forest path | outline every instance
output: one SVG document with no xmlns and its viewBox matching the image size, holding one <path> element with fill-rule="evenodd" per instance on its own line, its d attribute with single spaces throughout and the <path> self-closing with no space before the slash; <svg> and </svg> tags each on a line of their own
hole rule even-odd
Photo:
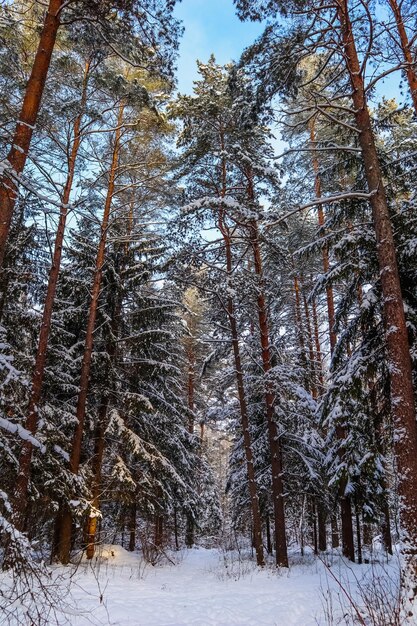
<svg viewBox="0 0 417 626">
<path fill-rule="evenodd" d="M 334 592 L 333 602 L 338 605 L 336 595 L 341 592 L 334 580 L 329 577 L 324 566 L 312 560 L 292 566 L 289 572 L 280 572 L 267 568 L 259 570 L 251 561 L 232 559 L 230 554 L 201 548 L 188 550 L 181 553 L 178 565 L 148 566 L 144 569 L 139 556 L 127 552 L 115 545 L 110 560 L 103 560 L 93 568 L 81 564 L 74 579 L 71 606 L 75 602 L 82 615 L 72 612 L 70 619 L 71 626 L 86 626 L 90 624 L 111 624 L 115 626 L 249 626 L 315 626 L 327 623 L 323 615 L 323 595 L 330 587 Z M 355 565 L 353 570 L 345 570 L 360 578 L 365 571 Z M 340 573 L 340 563 L 334 566 L 335 574 Z M 104 598 L 100 604 L 100 593 Z"/>
</svg>

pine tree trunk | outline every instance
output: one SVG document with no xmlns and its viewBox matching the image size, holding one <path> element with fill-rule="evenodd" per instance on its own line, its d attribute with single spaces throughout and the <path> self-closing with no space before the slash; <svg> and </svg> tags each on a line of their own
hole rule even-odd
<svg viewBox="0 0 417 626">
<path fill-rule="evenodd" d="M 318 532 L 318 548 L 320 552 L 325 552 L 327 548 L 326 525 L 326 513 L 323 504 L 317 499 L 317 510 Z"/>
<path fill-rule="evenodd" d="M 329 331 L 330 350 L 332 356 L 337 342 L 337 337 L 334 329 L 335 325 L 335 310 L 333 289 L 331 285 L 327 285 L 326 289 L 327 311 Z M 313 120 L 309 123 L 310 139 L 313 151 L 312 161 L 315 178 L 315 194 L 316 198 L 321 198 L 322 191 L 321 186 L 321 180 L 319 168 L 319 161 L 314 148 L 316 144 L 315 127 L 315 121 Z M 327 274 L 330 268 L 328 245 L 325 242 L 322 248 L 322 260 L 324 273 Z M 321 230 L 324 230 L 325 220 L 323 205 L 318 205 L 318 223 Z"/>
<path fill-rule="evenodd" d="M 294 277 L 295 309 L 295 316 L 296 320 L 297 332 L 298 341 L 300 349 L 300 359 L 302 367 L 304 371 L 304 383 L 306 388 L 309 388 L 308 379 L 308 369 L 306 348 L 305 344 L 304 335 L 304 330 L 303 323 L 301 306 L 300 289 L 299 280 L 296 274 Z"/>
<path fill-rule="evenodd" d="M 0 176 L 0 268 L 3 264 L 4 256 L 12 218 L 18 192 L 18 186 L 16 179 L 23 171 L 27 158 L 33 132 L 40 107 L 41 101 L 60 22 L 60 11 L 65 2 L 64 0 L 50 0 L 42 30 L 30 77 L 27 84 L 24 98 L 12 142 L 12 146 L 6 158 L 8 169 Z"/>
<path fill-rule="evenodd" d="M 393 554 L 392 541 L 391 529 L 390 516 L 389 506 L 387 501 L 386 501 L 383 508 L 383 522 L 381 526 L 381 530 L 382 538 L 385 549 L 387 553 L 391 555 Z"/>
<path fill-rule="evenodd" d="M 272 478 L 272 490 L 274 509 L 274 528 L 277 566 L 288 567 L 288 558 L 285 525 L 284 492 L 282 476 L 282 454 L 274 412 L 275 396 L 272 384 L 269 378 L 272 367 L 269 327 L 266 302 L 264 294 L 264 280 L 257 222 L 253 220 L 249 224 L 249 236 L 254 258 L 254 271 L 258 281 L 257 288 L 257 301 L 258 317 L 261 340 L 262 365 L 265 378 L 265 392 L 266 412 L 271 460 Z M 251 175 L 249 178 L 248 196 L 250 200 L 254 200 L 254 195 Z"/>
<path fill-rule="evenodd" d="M 358 504 L 356 502 L 355 509 L 356 530 L 357 542 L 357 550 L 358 558 L 357 560 L 358 564 L 362 564 L 363 561 L 362 556 L 362 543 L 361 532 L 360 517 Z"/>
<path fill-rule="evenodd" d="M 161 547 L 163 543 L 163 516 L 159 514 L 156 514 L 155 519 L 155 526 L 154 543 L 157 548 Z"/>
<path fill-rule="evenodd" d="M 331 515 L 331 528 L 332 548 L 334 549 L 338 548 L 340 544 L 339 537 L 338 525 L 337 520 L 337 516 L 335 513 Z"/>
<path fill-rule="evenodd" d="M 311 382 L 310 383 L 310 390 L 313 398 L 317 400 L 316 372 L 315 363 L 313 343 L 313 339 L 309 309 L 307 300 L 304 290 L 303 292 L 303 301 L 306 324 L 308 345 L 309 357 L 309 366 Z"/>
<path fill-rule="evenodd" d="M 351 503 L 350 496 L 345 494 L 346 480 L 342 479 L 338 489 L 341 509 L 341 523 L 342 545 L 343 555 L 354 562 L 355 558 L 354 551 L 354 544 Z M 329 331 L 330 349 L 331 356 L 333 356 L 337 341 L 335 329 L 335 310 L 333 289 L 331 285 L 327 285 L 326 290 L 327 310 Z M 315 175 L 315 194 L 317 198 L 321 198 L 321 181 L 319 169 L 319 162 L 314 148 L 316 138 L 314 120 L 309 125 L 311 143 L 313 147 L 313 167 Z M 330 268 L 328 248 L 327 244 L 324 244 L 322 250 L 323 271 L 326 275 Z M 346 438 L 347 433 L 345 428 L 339 424 L 336 424 L 336 437 L 342 443 Z M 325 220 L 323 207 L 320 203 L 318 207 L 318 222 L 321 229 L 323 229 L 325 224 Z M 345 451 L 343 446 L 339 446 L 338 455 L 341 462 L 344 461 Z"/>
<path fill-rule="evenodd" d="M 174 532 L 175 548 L 178 552 L 179 548 L 179 544 L 178 529 L 178 517 L 177 510 L 178 509 L 174 508 Z"/>
<path fill-rule="evenodd" d="M 194 424 L 195 408 L 194 403 L 195 387 L 194 389 L 195 381 L 195 356 L 192 344 L 187 351 L 188 369 L 188 376 L 187 399 L 189 414 L 189 419 L 188 428 L 191 435 L 194 435 Z M 186 515 L 186 520 L 185 543 L 188 548 L 192 548 L 195 542 L 194 533 L 195 526 L 193 517 L 189 511 Z"/>
<path fill-rule="evenodd" d="M 87 98 L 88 77 L 90 68 L 90 61 L 86 61 L 80 106 L 80 112 L 74 121 L 73 132 L 74 138 L 69 158 L 67 178 L 61 199 L 60 214 L 54 249 L 52 264 L 49 275 L 47 289 L 32 380 L 31 391 L 25 427 L 31 434 L 35 434 L 38 422 L 38 406 L 40 402 L 42 392 L 49 336 L 50 334 L 52 314 L 60 269 L 68 207 L 74 178 L 76 161 L 81 141 L 81 124 Z M 25 441 L 22 446 L 19 458 L 19 469 L 14 492 L 14 523 L 17 529 L 21 530 L 27 502 L 28 488 L 31 472 L 31 466 L 33 447 L 30 441 Z"/>
<path fill-rule="evenodd" d="M 272 544 L 271 540 L 271 536 L 270 521 L 269 514 L 267 514 L 265 520 L 266 529 L 267 549 L 267 553 L 271 555 L 273 552 Z"/>
<path fill-rule="evenodd" d="M 262 535 L 262 525 L 258 493 L 256 481 L 249 419 L 240 352 L 238 331 L 232 296 L 227 295 L 226 306 L 231 335 L 235 369 L 235 373 L 239 404 L 247 472 L 253 530 L 254 544 L 258 566 L 265 565 Z M 229 288 L 233 270 L 230 232 L 225 223 L 224 208 L 220 207 L 219 211 L 218 226 L 223 238 L 225 249 L 227 280 L 227 285 Z M 222 169 L 222 194 L 225 195 L 226 187 L 226 166 L 223 160 Z"/>
<path fill-rule="evenodd" d="M 316 370 L 318 374 L 318 380 L 320 387 L 320 391 L 323 392 L 324 386 L 323 362 L 320 342 L 319 333 L 319 327 L 318 320 L 317 307 L 315 298 L 313 298 L 312 308 L 313 314 L 314 336 L 315 341 L 316 363 Z"/>
<path fill-rule="evenodd" d="M 402 52 L 406 66 L 405 70 L 412 100 L 415 112 L 417 116 L 417 74 L 415 70 L 415 60 L 413 60 L 410 43 L 406 32 L 400 5 L 397 0 L 388 0 L 389 3 L 395 18 Z"/>
<path fill-rule="evenodd" d="M 107 193 L 101 227 L 101 235 L 97 255 L 86 334 L 80 381 L 80 389 L 76 411 L 77 423 L 73 439 L 70 460 L 70 470 L 77 476 L 79 468 L 85 416 L 93 347 L 93 336 L 100 292 L 107 237 L 116 176 L 119 159 L 121 131 L 124 109 L 124 102 L 119 105 L 119 110 L 112 157 Z M 60 561 L 64 564 L 69 563 L 70 553 L 70 541 L 68 531 L 71 526 L 71 512 L 67 506 L 62 515 L 62 527 L 63 531 L 60 542 Z"/>
<path fill-rule="evenodd" d="M 314 554 L 318 556 L 318 544 L 317 521 L 317 511 L 316 504 L 314 499 L 312 499 L 311 504 L 311 514 L 312 528 L 313 542 Z"/>
<path fill-rule="evenodd" d="M 195 363 L 193 355 L 189 354 L 188 357 L 189 361 L 188 380 L 188 406 L 190 410 L 189 422 L 188 427 L 190 434 L 194 434 L 194 395 L 195 373 Z"/>
<path fill-rule="evenodd" d="M 136 543 L 136 519 L 137 509 L 136 504 L 132 504 L 130 508 L 129 525 L 129 545 L 128 549 L 131 553 L 135 551 Z M 176 518 L 176 510 L 175 512 L 175 520 Z"/>
<path fill-rule="evenodd" d="M 339 493 L 339 497 L 341 512 L 341 528 L 342 552 L 344 556 L 353 562 L 355 562 L 355 556 L 354 541 L 352 517 L 352 510 L 351 499 L 345 492 L 347 483 L 347 479 L 343 477 L 340 481 L 338 493 Z M 339 449 L 339 456 L 342 460 L 345 455 L 344 449 Z M 341 439 L 342 435 L 339 435 L 338 438 Z M 343 432 L 343 438 L 345 436 Z"/>
<path fill-rule="evenodd" d="M 401 500 L 400 517 L 404 542 L 403 549 L 405 560 L 403 583 L 410 600 L 417 595 L 417 432 L 411 364 L 406 323 L 392 228 L 384 185 L 367 103 L 365 89 L 348 9 L 347 0 L 337 0 L 338 13 L 345 56 L 346 66 L 350 76 L 356 124 L 360 132 L 359 139 L 369 192 L 375 230 L 383 300 L 383 312 L 386 344 L 390 371 L 391 405 L 396 432 L 394 447 L 399 479 L 399 493 Z"/>
<path fill-rule="evenodd" d="M 95 553 L 97 526 L 100 503 L 101 481 L 102 465 L 105 446 L 105 433 L 107 425 L 107 414 L 109 403 L 109 399 L 106 395 L 102 400 L 99 408 L 95 436 L 95 444 L 94 455 L 92 465 L 93 483 L 91 508 L 87 522 L 86 553 L 87 559 L 92 559 Z"/>
</svg>

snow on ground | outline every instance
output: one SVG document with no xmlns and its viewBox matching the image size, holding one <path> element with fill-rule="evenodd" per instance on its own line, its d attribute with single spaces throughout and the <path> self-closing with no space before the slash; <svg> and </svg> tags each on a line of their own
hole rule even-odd
<svg viewBox="0 0 417 626">
<path fill-rule="evenodd" d="M 118 626 L 294 626 L 323 626 L 327 625 L 325 605 L 332 605 L 332 612 L 335 618 L 332 624 L 345 624 L 340 598 L 346 608 L 346 596 L 325 566 L 310 555 L 302 559 L 293 554 L 291 569 L 277 571 L 272 566 L 260 571 L 249 559 L 239 559 L 238 554 L 200 548 L 171 554 L 170 558 L 177 560 L 177 564 L 146 565 L 138 554 L 129 553 L 119 546 L 105 546 L 101 555 L 93 564 L 82 562 L 72 574 L 71 593 L 67 596 L 66 620 L 63 615 L 59 623 L 75 626 L 107 625 Z M 330 569 L 338 579 L 342 580 L 348 594 L 355 596 L 358 581 L 370 573 L 371 566 L 349 565 L 338 557 L 327 556 Z M 396 567 L 391 565 L 387 572 L 395 577 Z"/>
</svg>

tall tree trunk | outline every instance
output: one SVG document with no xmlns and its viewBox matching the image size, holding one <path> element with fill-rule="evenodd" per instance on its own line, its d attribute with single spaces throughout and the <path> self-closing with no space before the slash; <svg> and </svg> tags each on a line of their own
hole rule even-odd
<svg viewBox="0 0 417 626">
<path fill-rule="evenodd" d="M 301 365 L 304 370 L 304 383 L 306 388 L 310 387 L 309 386 L 308 381 L 308 362 L 305 343 L 304 334 L 304 327 L 303 322 L 302 315 L 299 280 L 297 275 L 294 275 L 294 282 L 295 304 L 295 312 L 297 331 L 298 340 L 300 351 L 300 357 Z"/>
<path fill-rule="evenodd" d="M 399 493 L 401 500 L 400 517 L 403 536 L 403 551 L 405 559 L 403 582 L 409 599 L 417 596 L 417 431 L 411 363 L 406 323 L 392 228 L 383 179 L 367 104 L 364 83 L 350 19 L 347 0 L 337 0 L 337 9 L 345 55 L 345 63 L 350 76 L 356 124 L 360 132 L 359 141 L 363 158 L 373 216 L 382 291 L 384 326 L 390 373 L 391 406 L 396 432 L 394 445 L 399 481 Z"/>
<path fill-rule="evenodd" d="M 314 554 L 317 555 L 318 553 L 318 544 L 317 521 L 317 512 L 316 503 L 314 497 L 313 499 L 312 497 L 310 509 L 311 507 L 311 516 L 312 528 L 313 542 Z"/>
<path fill-rule="evenodd" d="M 319 329 L 317 309 L 316 299 L 314 297 L 312 303 L 313 320 L 314 332 L 315 350 L 315 354 L 316 370 L 317 372 L 320 391 L 323 393 L 324 385 L 323 362 L 321 348 L 319 333 Z"/>
<path fill-rule="evenodd" d="M 338 548 L 340 544 L 339 539 L 339 534 L 337 518 L 336 512 L 331 515 L 331 530 L 332 548 L 334 549 Z"/>
<path fill-rule="evenodd" d="M 129 548 L 128 548 L 130 552 L 134 552 L 136 545 L 136 517 L 137 509 L 136 502 L 130 506 L 129 525 Z M 174 513 L 176 520 L 176 510 Z"/>
<path fill-rule="evenodd" d="M 161 514 L 157 513 L 155 516 L 154 543 L 157 548 L 161 547 L 163 544 L 163 517 Z"/>
<path fill-rule="evenodd" d="M 355 560 L 352 515 L 352 508 L 350 496 L 346 492 L 347 478 L 342 478 L 339 484 L 338 491 L 341 510 L 341 524 L 342 546 L 343 555 L 353 561 Z M 326 285 L 326 291 L 327 311 L 329 330 L 330 352 L 331 356 L 333 356 L 337 341 L 335 329 L 335 310 L 333 289 L 331 285 Z M 310 134 L 310 139 L 313 149 L 313 155 L 312 159 L 315 178 L 315 194 L 317 198 L 321 198 L 321 179 L 317 154 L 314 150 L 315 142 L 315 125 L 313 119 L 309 126 Z M 322 246 L 322 260 L 324 273 L 327 274 L 330 268 L 328 247 L 326 243 Z M 345 427 L 338 423 L 336 425 L 336 437 L 341 443 L 345 440 L 347 435 Z M 323 229 L 325 224 L 324 207 L 320 204 L 318 207 L 318 222 L 321 229 Z M 344 446 L 340 445 L 338 449 L 338 455 L 341 462 L 343 462 L 345 454 Z"/>
<path fill-rule="evenodd" d="M 53 309 L 60 268 L 66 222 L 69 202 L 75 173 L 76 161 L 81 141 L 81 125 L 87 98 L 87 90 L 90 67 L 90 60 L 86 61 L 80 106 L 80 112 L 74 121 L 73 132 L 74 137 L 69 157 L 67 177 L 61 199 L 60 214 L 51 268 L 50 270 L 46 295 L 31 386 L 31 392 L 26 420 L 25 427 L 31 434 L 35 434 L 38 422 L 38 409 L 42 392 L 48 344 Z M 21 531 L 27 502 L 28 487 L 31 474 L 31 466 L 33 447 L 30 441 L 25 441 L 22 446 L 19 458 L 19 469 L 14 492 L 14 523 L 17 529 Z"/>
<path fill-rule="evenodd" d="M 307 298 L 303 289 L 303 301 L 306 324 L 308 345 L 309 355 L 309 366 L 311 382 L 310 383 L 310 388 L 312 396 L 316 401 L 317 399 L 316 370 L 313 343 L 313 339 L 309 309 L 307 299 Z"/>
<path fill-rule="evenodd" d="M 101 227 L 101 235 L 97 255 L 86 334 L 80 381 L 80 388 L 76 411 L 77 423 L 72 443 L 72 448 L 70 458 L 70 468 L 73 474 L 77 475 L 79 468 L 85 416 L 93 347 L 93 336 L 100 292 L 109 222 L 118 164 L 119 160 L 121 131 L 125 103 L 122 102 L 119 107 L 117 126 L 114 142 L 111 167 L 110 166 L 108 187 Z M 60 546 L 59 560 L 64 564 L 69 563 L 70 552 L 71 512 L 67 506 L 62 514 L 62 530 Z"/>
<path fill-rule="evenodd" d="M 249 237 L 254 259 L 254 271 L 257 278 L 257 301 L 258 319 L 261 341 L 262 366 L 264 375 L 266 412 L 271 460 L 272 478 L 272 492 L 274 508 L 274 533 L 276 552 L 276 566 L 288 567 L 288 559 L 285 523 L 284 492 L 282 474 L 282 453 L 274 411 L 275 397 L 272 382 L 269 378 L 272 367 L 271 349 L 267 308 L 264 292 L 264 281 L 262 261 L 259 239 L 258 227 L 256 221 L 252 220 L 248 225 L 249 229 Z M 254 201 L 254 192 L 251 172 L 248 177 L 248 196 L 250 201 Z"/>
<path fill-rule="evenodd" d="M 415 61 L 413 57 L 410 44 L 405 27 L 400 5 L 397 0 L 388 0 L 390 6 L 394 15 L 400 41 L 401 48 L 406 66 L 405 70 L 413 104 L 416 115 L 417 115 L 417 74 L 415 68 Z"/>
<path fill-rule="evenodd" d="M 357 551 L 358 557 L 357 562 L 361 565 L 363 561 L 362 558 L 362 546 L 361 529 L 360 520 L 359 507 L 357 501 L 355 504 L 355 515 L 356 525 L 357 547 Z"/>
<path fill-rule="evenodd" d="M 324 552 L 327 548 L 326 525 L 326 511 L 322 503 L 318 498 L 316 503 L 317 511 L 318 535 L 318 547 L 319 551 Z"/>
<path fill-rule="evenodd" d="M 335 325 L 335 310 L 333 289 L 331 285 L 326 285 L 327 313 L 329 330 L 330 350 L 332 356 L 337 342 L 337 337 L 334 329 Z M 314 119 L 309 123 L 310 139 L 312 150 L 312 161 L 315 179 L 315 192 L 316 198 L 321 198 L 322 192 L 319 162 L 315 148 L 316 143 L 315 126 L 315 121 Z M 328 245 L 325 242 L 322 247 L 322 260 L 324 273 L 327 274 L 330 268 Z M 323 206 L 319 204 L 317 209 L 318 213 L 318 222 L 320 229 L 324 230 L 325 222 L 325 218 Z"/>
<path fill-rule="evenodd" d="M 29 79 L 27 84 L 24 98 L 12 142 L 12 146 L 6 158 L 7 168 L 0 178 L 0 269 L 3 264 L 4 256 L 12 218 L 18 192 L 18 184 L 16 180 L 23 171 L 27 158 L 33 132 L 36 123 L 53 50 L 55 45 L 57 34 L 60 24 L 60 11 L 65 2 L 64 0 L 50 0 L 46 14 L 37 50 Z"/>
<path fill-rule="evenodd" d="M 99 518 L 100 497 L 101 489 L 101 474 L 105 445 L 105 433 L 107 425 L 107 414 L 109 403 L 109 398 L 107 396 L 103 398 L 99 409 L 95 435 L 95 446 L 92 467 L 93 478 L 92 499 L 88 520 L 87 519 L 86 555 L 87 559 L 92 559 L 95 553 L 97 526 Z"/>
<path fill-rule="evenodd" d="M 255 472 L 248 410 L 244 385 L 238 330 L 233 300 L 228 293 L 226 306 L 231 335 L 235 369 L 235 373 L 239 404 L 247 472 L 253 530 L 254 545 L 256 554 L 257 564 L 261 566 L 265 565 L 262 535 L 262 525 L 258 493 Z M 224 207 L 219 208 L 218 226 L 223 238 L 225 249 L 227 281 L 227 286 L 231 287 L 233 267 L 230 231 L 225 222 Z M 223 159 L 222 170 L 222 196 L 226 194 L 226 165 Z"/>
<path fill-rule="evenodd" d="M 393 554 L 392 541 L 391 529 L 390 516 L 390 512 L 388 502 L 386 499 L 383 508 L 383 521 L 381 525 L 381 530 L 382 538 L 385 549 L 387 553 L 391 555 Z"/>
<path fill-rule="evenodd" d="M 269 513 L 267 513 L 266 516 L 265 520 L 266 530 L 267 548 L 267 552 L 268 554 L 272 554 L 273 552 L 271 539 L 270 520 Z"/>
<path fill-rule="evenodd" d="M 174 507 L 174 532 L 175 548 L 178 552 L 179 548 L 179 544 L 178 529 L 178 518 L 177 509 L 178 508 Z"/>
<path fill-rule="evenodd" d="M 189 423 L 188 425 L 190 434 L 194 435 L 194 412 L 195 408 L 194 404 L 195 366 L 195 354 L 191 341 L 187 350 L 188 366 L 188 376 L 187 397 L 189 413 Z M 187 511 L 186 518 L 186 526 L 185 539 L 187 547 L 191 549 L 194 544 L 194 520 L 191 513 Z M 191 328 L 190 331 L 192 333 Z"/>
</svg>

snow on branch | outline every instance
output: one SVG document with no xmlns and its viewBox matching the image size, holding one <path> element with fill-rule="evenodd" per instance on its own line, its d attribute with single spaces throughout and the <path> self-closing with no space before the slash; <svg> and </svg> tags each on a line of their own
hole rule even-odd
<svg viewBox="0 0 417 626">
<path fill-rule="evenodd" d="M 324 197 L 318 198 L 293 210 L 288 212 L 276 220 L 266 223 L 265 226 L 268 227 L 274 226 L 281 223 L 293 215 L 297 213 L 313 207 L 349 199 L 356 199 L 369 200 L 377 193 L 377 189 L 370 192 L 350 192 Z"/>
<path fill-rule="evenodd" d="M 39 448 L 42 453 L 45 453 L 46 447 L 33 436 L 31 432 L 21 426 L 21 425 L 13 423 L 6 419 L 0 416 L 0 428 L 8 432 L 13 434 L 17 434 L 22 440 L 30 442 L 33 446 Z"/>
</svg>

